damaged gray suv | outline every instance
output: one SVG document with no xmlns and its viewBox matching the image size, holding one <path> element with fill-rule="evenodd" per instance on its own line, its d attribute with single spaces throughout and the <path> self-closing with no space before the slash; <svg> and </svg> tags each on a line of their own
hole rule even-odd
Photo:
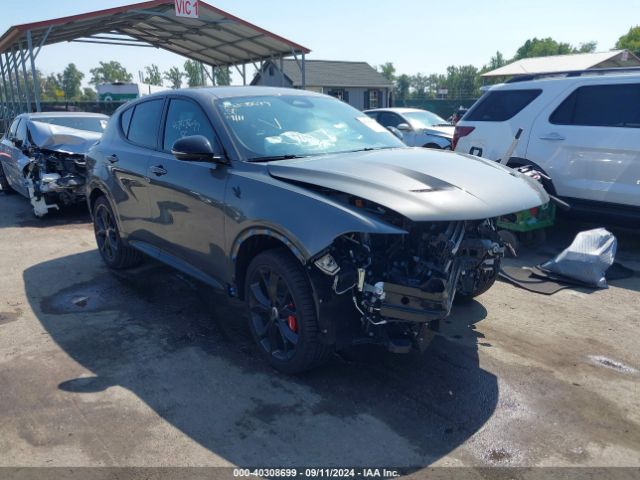
<svg viewBox="0 0 640 480">
<path fill-rule="evenodd" d="M 439 320 L 448 316 L 455 298 L 471 298 L 488 290 L 495 281 L 504 249 L 491 218 L 545 204 L 549 197 L 536 182 L 509 168 L 468 155 L 406 147 L 377 122 L 337 99 L 305 91 L 257 87 L 226 87 L 162 92 L 125 105 L 113 115 L 101 140 L 87 153 L 88 183 L 87 195 L 100 254 L 109 268 L 120 269 L 136 265 L 146 254 L 246 303 L 250 328 L 261 353 L 274 368 L 293 374 L 320 364 L 334 350 L 362 341 L 381 344 L 398 353 L 426 347 Z"/>
</svg>

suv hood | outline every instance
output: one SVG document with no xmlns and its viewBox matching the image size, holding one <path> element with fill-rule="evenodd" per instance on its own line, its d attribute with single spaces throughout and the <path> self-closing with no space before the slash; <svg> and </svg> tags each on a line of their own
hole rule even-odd
<svg viewBox="0 0 640 480">
<path fill-rule="evenodd" d="M 335 154 L 297 159 L 268 162 L 267 167 L 270 175 L 276 178 L 310 184 L 353 195 L 376 203 L 397 212 L 414 221 L 443 221 L 470 220 L 490 218 L 539 206 L 549 201 L 548 196 L 537 182 L 507 167 L 481 158 L 459 153 L 418 148 L 396 148 L 372 151 Z"/>
</svg>

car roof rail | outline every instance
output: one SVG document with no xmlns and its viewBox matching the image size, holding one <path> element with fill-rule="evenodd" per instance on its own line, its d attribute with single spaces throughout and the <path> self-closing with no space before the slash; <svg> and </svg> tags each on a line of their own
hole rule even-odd
<svg viewBox="0 0 640 480">
<path fill-rule="evenodd" d="M 632 67 L 619 67 L 601 68 L 578 70 L 573 70 L 549 72 L 542 72 L 516 76 L 506 81 L 506 83 L 514 83 L 544 78 L 561 77 L 566 78 L 593 75 L 601 75 L 613 73 L 640 73 L 640 66 L 634 66 Z"/>
</svg>

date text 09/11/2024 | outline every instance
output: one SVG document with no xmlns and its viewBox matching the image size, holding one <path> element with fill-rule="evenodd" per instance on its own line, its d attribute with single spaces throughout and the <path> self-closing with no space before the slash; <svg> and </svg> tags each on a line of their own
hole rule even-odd
<svg viewBox="0 0 640 480">
<path fill-rule="evenodd" d="M 298 477 L 309 478 L 394 478 L 402 475 L 397 470 L 382 468 L 307 468 L 303 469 L 291 468 L 236 468 L 233 472 L 233 477 L 258 477 L 281 478 L 294 478 Z"/>
</svg>

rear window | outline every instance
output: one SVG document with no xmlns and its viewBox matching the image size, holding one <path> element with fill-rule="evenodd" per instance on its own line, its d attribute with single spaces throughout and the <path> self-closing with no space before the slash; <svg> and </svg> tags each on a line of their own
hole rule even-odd
<svg viewBox="0 0 640 480">
<path fill-rule="evenodd" d="M 513 117 L 539 96 L 542 90 L 538 89 L 527 89 L 525 90 L 508 90 L 490 91 L 471 108 L 463 118 L 466 121 L 490 121 L 497 122 L 509 120 Z"/>
<path fill-rule="evenodd" d="M 640 84 L 618 84 L 612 85 L 583 86 L 578 88 L 562 102 L 549 118 L 550 123 L 561 125 L 596 126 L 640 128 Z"/>
<path fill-rule="evenodd" d="M 163 107 L 164 99 L 158 99 L 141 103 L 135 106 L 133 116 L 130 122 L 129 130 L 127 138 L 132 142 L 146 147 L 153 148 L 157 147 L 157 141 L 159 125 Z"/>
</svg>

